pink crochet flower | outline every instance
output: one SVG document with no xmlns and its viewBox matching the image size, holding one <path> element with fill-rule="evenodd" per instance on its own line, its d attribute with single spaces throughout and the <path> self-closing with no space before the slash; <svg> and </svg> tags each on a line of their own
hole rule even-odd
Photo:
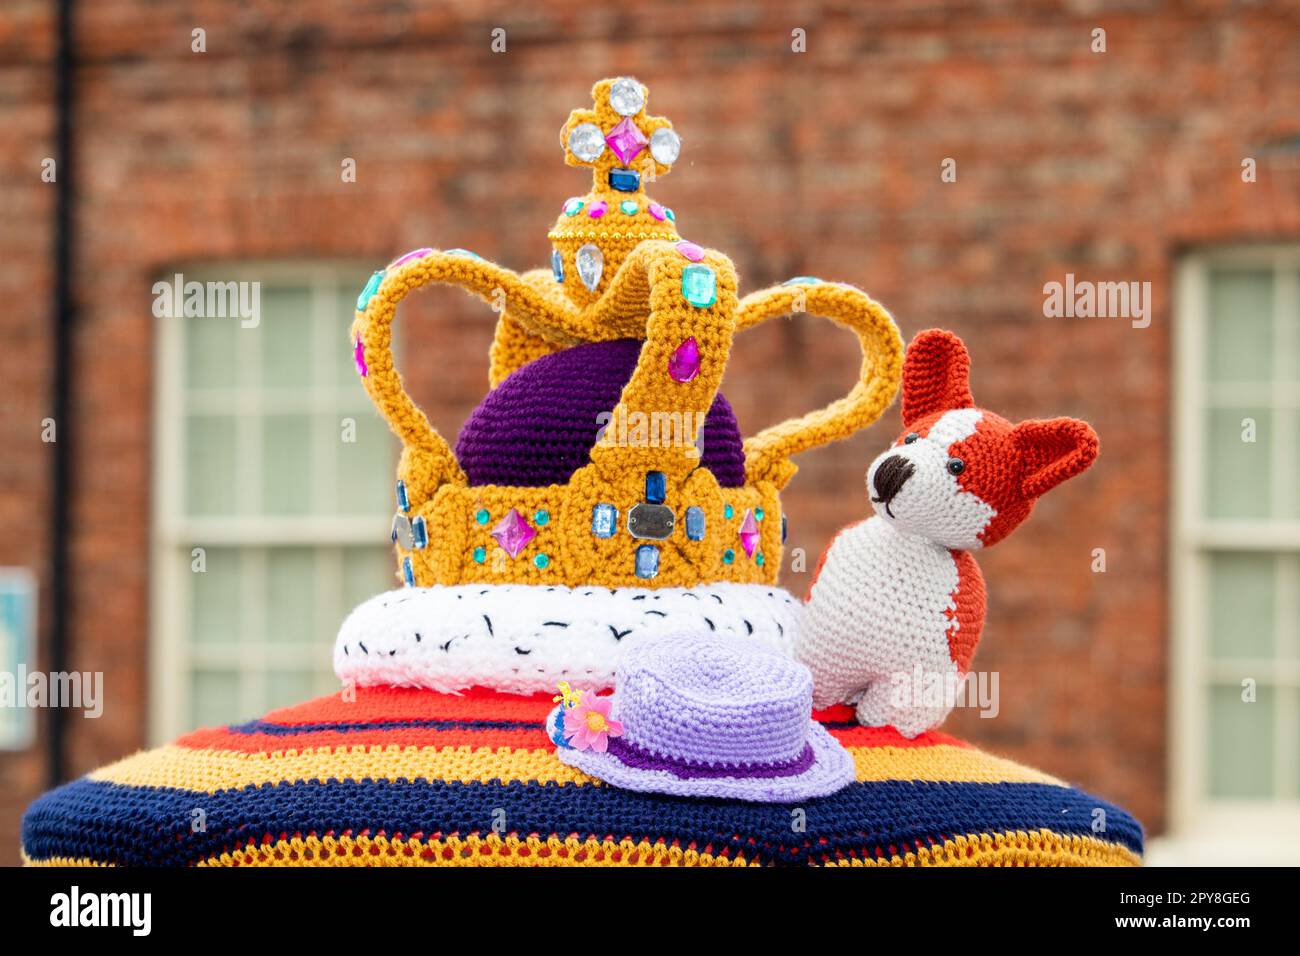
<svg viewBox="0 0 1300 956">
<path fill-rule="evenodd" d="M 602 753 L 607 751 L 609 737 L 622 736 L 623 730 L 622 723 L 609 717 L 613 697 L 597 697 L 594 693 L 583 695 L 582 702 L 564 711 L 564 736 L 571 746 L 579 750 L 591 750 Z"/>
</svg>

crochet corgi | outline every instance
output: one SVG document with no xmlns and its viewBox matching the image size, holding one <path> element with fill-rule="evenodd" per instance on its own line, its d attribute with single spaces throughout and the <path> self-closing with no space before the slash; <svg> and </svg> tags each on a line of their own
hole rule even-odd
<svg viewBox="0 0 1300 956">
<path fill-rule="evenodd" d="M 971 552 L 1002 540 L 1029 515 L 1037 497 L 1090 466 L 1098 454 L 1098 437 L 1087 423 L 1067 418 L 1012 423 L 975 405 L 968 384 L 970 358 L 960 338 L 945 330 L 919 332 L 906 351 L 902 380 L 904 434 L 871 464 L 865 479 L 875 515 L 842 530 L 823 554 L 807 596 L 795 654 L 814 674 L 814 705 L 854 704 L 859 722 L 871 726 L 892 725 L 909 739 L 940 724 L 951 710 L 955 691 L 970 666 L 985 618 L 985 583 Z M 915 693 L 921 686 L 952 688 L 950 693 Z"/>
</svg>

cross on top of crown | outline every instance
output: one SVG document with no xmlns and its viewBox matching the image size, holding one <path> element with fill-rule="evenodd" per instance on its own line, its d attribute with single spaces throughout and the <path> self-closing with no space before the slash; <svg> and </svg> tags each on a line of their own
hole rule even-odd
<svg viewBox="0 0 1300 956">
<path fill-rule="evenodd" d="M 644 172 L 648 180 L 668 172 L 680 153 L 680 139 L 666 118 L 646 114 L 647 88 L 630 76 L 599 81 L 591 90 L 595 108 L 574 110 L 561 131 L 567 165 L 592 167 L 596 190 L 610 188 L 625 192 L 640 192 Z"/>
</svg>

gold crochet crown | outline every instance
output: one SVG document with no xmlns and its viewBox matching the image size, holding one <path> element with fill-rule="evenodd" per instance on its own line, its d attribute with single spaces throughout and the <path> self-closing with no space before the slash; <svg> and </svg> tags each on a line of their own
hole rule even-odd
<svg viewBox="0 0 1300 956">
<path fill-rule="evenodd" d="M 794 474 L 793 454 L 845 437 L 874 422 L 894 398 L 901 375 L 903 344 L 889 313 L 856 287 L 804 277 L 739 298 L 735 268 L 726 256 L 681 239 L 672 210 L 648 199 L 643 186 L 668 172 L 680 153 L 681 142 L 668 119 L 646 114 L 647 89 L 633 78 L 600 80 L 592 89 L 594 108 L 574 110 L 560 133 L 567 163 L 592 169 L 592 191 L 566 201 L 549 238 L 553 245 L 551 269 L 518 274 L 463 250 L 415 249 L 374 274 L 358 300 L 352 335 L 357 366 L 370 397 L 402 442 L 393 533 L 400 577 L 410 586 L 494 583 L 664 587 L 719 582 L 775 583 L 780 565 L 785 525 L 778 494 Z M 686 423 L 688 442 L 627 440 L 628 428 L 607 429 L 566 483 L 537 487 L 471 483 L 452 449 L 406 393 L 390 352 L 397 305 L 411 291 L 432 283 L 455 284 L 479 296 L 500 312 L 490 356 L 489 386 L 495 391 L 520 366 L 571 347 L 623 339 L 640 339 L 639 357 L 612 416 L 613 423 L 661 420 Z M 805 311 L 828 317 L 856 334 L 862 351 L 861 376 L 850 392 L 827 407 L 765 429 L 744 441 L 744 485 L 725 488 L 702 462 L 697 442 L 725 371 L 735 333 L 775 317 Z"/>
</svg>

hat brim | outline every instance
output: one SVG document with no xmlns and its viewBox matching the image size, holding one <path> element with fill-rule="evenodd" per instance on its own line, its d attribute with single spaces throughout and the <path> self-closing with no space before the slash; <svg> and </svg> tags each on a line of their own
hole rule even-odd
<svg viewBox="0 0 1300 956">
<path fill-rule="evenodd" d="M 556 754 L 562 762 L 608 784 L 627 790 L 687 797 L 720 798 L 762 803 L 791 803 L 831 795 L 856 780 L 856 769 L 852 756 L 818 723 L 810 718 L 807 740 L 815 755 L 812 764 L 802 773 L 786 777 L 680 777 L 668 770 L 636 768 L 627 765 L 611 754 L 558 745 Z M 555 723 L 558 706 L 547 718 L 548 734 Z"/>
</svg>

